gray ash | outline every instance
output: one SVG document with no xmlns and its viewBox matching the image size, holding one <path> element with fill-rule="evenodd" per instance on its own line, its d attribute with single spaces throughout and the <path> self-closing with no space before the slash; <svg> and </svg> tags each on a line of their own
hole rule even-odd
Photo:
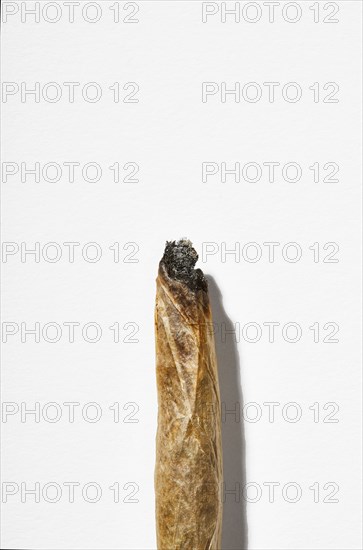
<svg viewBox="0 0 363 550">
<path fill-rule="evenodd" d="M 182 239 L 178 241 L 167 241 L 164 254 L 161 260 L 165 267 L 169 277 L 184 282 L 192 291 L 203 290 L 207 292 L 208 288 L 207 282 L 201 269 L 193 269 L 198 259 L 198 255 L 189 240 L 185 239 Z"/>
</svg>

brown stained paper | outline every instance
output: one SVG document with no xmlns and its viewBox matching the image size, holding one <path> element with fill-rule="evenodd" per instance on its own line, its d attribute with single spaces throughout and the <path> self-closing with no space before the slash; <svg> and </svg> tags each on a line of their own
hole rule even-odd
<svg viewBox="0 0 363 550">
<path fill-rule="evenodd" d="M 158 271 L 155 315 L 157 388 L 158 392 L 158 426 L 156 442 L 155 492 L 156 496 L 156 525 L 158 550 L 216 550 L 221 548 L 222 506 L 220 495 L 222 479 L 222 457 L 219 388 L 215 347 L 207 283 L 201 270 L 195 270 L 194 265 L 198 257 L 188 240 L 168 243 Z"/>
</svg>

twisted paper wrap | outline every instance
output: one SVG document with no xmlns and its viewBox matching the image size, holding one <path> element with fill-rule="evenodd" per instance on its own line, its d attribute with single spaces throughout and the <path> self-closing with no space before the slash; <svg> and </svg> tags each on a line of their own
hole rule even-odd
<svg viewBox="0 0 363 550">
<path fill-rule="evenodd" d="M 222 476 L 222 458 L 219 387 L 211 311 L 209 301 L 207 283 L 201 270 L 195 270 L 194 266 L 198 256 L 188 240 L 168 243 L 158 271 L 155 317 L 156 345 L 156 363 L 158 398 L 158 426 L 156 444 L 156 457 L 155 480 L 157 545 L 159 550 L 216 550 L 221 548 L 222 506 L 220 495 Z"/>
</svg>

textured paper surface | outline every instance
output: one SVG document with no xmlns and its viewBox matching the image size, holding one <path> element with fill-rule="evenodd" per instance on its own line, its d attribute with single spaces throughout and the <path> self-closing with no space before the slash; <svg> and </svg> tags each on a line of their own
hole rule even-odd
<svg viewBox="0 0 363 550">
<path fill-rule="evenodd" d="M 156 309 L 155 313 L 157 382 L 159 403 L 155 479 L 157 542 L 159 550 L 179 550 L 183 549 L 204 550 L 215 550 L 221 546 L 222 507 L 220 497 L 220 488 L 222 480 L 222 459 L 220 421 L 220 401 L 214 338 L 211 328 L 212 322 L 208 294 L 205 290 L 192 290 L 184 283 L 170 278 L 161 263 L 157 280 Z"/>
<path fill-rule="evenodd" d="M 122 23 L 134 8 L 123 9 L 127 1 L 101 0 L 102 18 L 89 24 L 81 14 L 97 14 L 88 0 L 74 6 L 75 22 L 68 23 L 72 7 L 56 2 L 62 18 L 55 24 L 45 21 L 42 10 L 53 18 L 58 12 L 53 2 L 40 2 L 41 22 L 29 14 L 23 24 L 20 11 L 34 9 L 36 2 L 15 2 L 20 9 L 2 25 L 2 82 L 17 82 L 20 91 L 2 104 L 2 161 L 16 163 L 20 170 L 2 186 L 2 240 L 18 244 L 19 251 L 2 264 L 2 321 L 18 323 L 19 331 L 2 346 L 2 399 L 19 405 L 19 411 L 2 422 L 2 481 L 18 483 L 19 491 L 2 504 L 2 548 L 20 550 L 155 550 L 155 436 L 157 424 L 154 319 L 156 269 L 166 240 L 188 234 L 199 253 L 202 270 L 214 278 L 219 288 L 215 299 L 212 284 L 209 291 L 216 333 L 222 411 L 238 411 L 222 415 L 224 483 L 227 491 L 239 490 L 240 503 L 232 492 L 225 495 L 222 550 L 242 549 L 238 518 L 246 506 L 249 550 L 361 550 L 361 291 L 361 242 L 359 229 L 361 214 L 361 1 L 335 1 L 339 12 L 328 1 L 298 1 L 303 13 L 295 24 L 283 20 L 282 9 L 295 16 L 295 6 L 237 3 L 253 18 L 261 8 L 263 17 L 254 24 L 228 14 L 222 24 L 222 7 L 203 24 L 201 1 L 139 1 L 138 24 Z M 235 102 L 232 94 L 222 104 L 220 92 L 202 104 L 202 81 L 223 82 L 232 90 L 235 82 L 259 82 L 264 92 L 258 103 Z M 29 329 L 55 321 L 63 329 L 60 342 L 35 341 L 34 334 L 21 341 L 21 322 Z M 28 94 L 26 103 L 21 102 L 21 82 L 30 90 L 57 81 L 64 94 L 55 104 Z M 30 254 L 22 262 L 21 242 L 33 251 L 36 244 L 57 242 L 63 257 L 55 264 Z M 238 161 L 242 168 L 252 162 L 262 169 L 262 179 L 253 183 L 229 173 L 222 182 L 222 166 L 232 170 Z M 22 423 L 21 404 L 32 410 L 38 402 L 46 417 L 46 403 L 57 402 L 63 414 L 57 423 L 29 413 Z M 295 81 L 304 87 L 301 102 L 286 103 L 280 94 L 285 83 Z M 82 89 L 90 81 L 102 86 L 103 96 L 96 104 L 83 100 Z M 291 264 L 282 257 L 282 248 L 291 241 L 302 247 L 302 260 Z M 302 178 L 294 184 L 283 180 L 282 169 L 289 161 L 301 166 Z M 91 321 L 102 327 L 102 338 L 94 344 L 83 340 L 82 329 Z M 63 493 L 58 503 L 46 502 L 41 493 L 47 483 L 58 483 Z M 139 104 L 122 103 L 126 81 L 139 83 Z M 42 177 L 42 169 L 51 161 L 62 167 L 62 178 L 52 183 Z M 89 242 L 99 243 L 103 257 L 96 263 L 85 261 L 82 253 Z M 82 168 L 91 161 L 102 168 L 102 178 L 92 183 L 82 177 Z M 287 322 L 297 323 L 303 334 L 295 344 L 284 340 L 283 329 Z M 96 504 L 84 500 L 82 489 L 93 481 L 103 490 Z M 249 262 L 242 253 L 246 243 L 257 243 L 263 253 L 259 261 Z M 97 402 L 103 413 L 98 423 L 86 421 L 86 403 Z M 326 82 L 339 84 L 338 104 L 324 103 Z M 295 401 L 303 412 L 300 421 L 288 422 L 284 406 Z M 286 483 L 296 483 L 302 498 L 295 503 L 284 500 Z M 328 241 L 339 244 L 338 263 L 326 263 Z M 135 183 L 122 181 L 131 171 L 122 167 L 132 161 L 140 166 Z M 203 183 L 202 162 L 215 163 L 219 171 Z M 30 493 L 22 503 L 21 482 L 30 490 L 39 482 L 41 503 Z M 31 170 L 40 162 L 40 183 L 30 173 L 22 183 L 21 163 Z M 323 182 L 331 171 L 330 161 L 340 165 L 337 183 Z M 323 342 L 332 331 L 327 322 L 339 324 L 338 343 Z M 327 482 L 339 484 L 338 503 L 323 502 L 332 491 Z M 277 82 L 275 103 L 269 103 L 267 82 Z M 74 103 L 69 103 L 65 82 L 76 82 Z M 309 85 L 320 82 L 320 103 L 315 103 Z M 72 184 L 65 162 L 79 162 Z M 69 341 L 67 322 L 76 322 L 74 343 Z M 70 503 L 67 482 L 77 482 L 74 501 Z M 269 179 L 268 162 L 278 162 L 273 183 Z M 73 264 L 65 243 L 78 243 Z M 262 337 L 253 344 L 256 331 L 243 329 L 253 321 Z M 74 422 L 70 423 L 68 402 L 77 403 Z M 120 103 L 114 103 L 114 82 L 120 85 Z M 267 243 L 278 243 L 272 263 Z M 319 182 L 314 181 L 313 163 L 320 164 Z M 337 403 L 339 410 L 328 423 L 333 408 L 326 403 Z M 309 328 L 319 323 L 319 342 Z M 271 503 L 269 482 L 278 483 Z M 140 251 L 128 260 L 134 248 L 126 243 L 136 243 Z M 314 256 L 313 243 L 319 243 L 319 262 Z M 120 182 L 110 168 L 118 162 Z M 319 486 L 319 503 L 311 488 Z M 257 171 L 251 166 L 247 174 L 253 178 Z M 275 23 L 268 21 L 274 8 Z"/>
</svg>

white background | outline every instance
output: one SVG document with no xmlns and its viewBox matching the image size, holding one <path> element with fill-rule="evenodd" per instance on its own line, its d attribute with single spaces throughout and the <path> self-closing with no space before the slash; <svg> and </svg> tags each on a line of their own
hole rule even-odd
<svg viewBox="0 0 363 550">
<path fill-rule="evenodd" d="M 254 8 L 237 23 L 232 15 L 221 21 L 222 4 L 214 4 L 218 12 L 202 23 L 202 2 L 138 2 L 137 24 L 122 21 L 134 9 L 119 1 L 121 22 L 114 23 L 113 2 L 101 1 L 101 19 L 91 24 L 81 15 L 85 2 L 76 7 L 74 24 L 69 22 L 68 8 L 58 1 L 60 20 L 53 24 L 45 20 L 55 16 L 54 6 L 36 23 L 32 15 L 21 21 L 21 4 L 33 9 L 34 2 L 5 2 L 8 11 L 20 10 L 3 23 L 3 80 L 32 88 L 56 81 L 63 96 L 54 104 L 40 96 L 3 95 L 3 163 L 14 163 L 20 170 L 3 181 L 3 245 L 10 254 L 3 255 L 3 328 L 16 331 L 3 345 L 2 383 L 5 411 L 15 413 L 2 416 L 3 549 L 155 549 L 153 477 L 157 405 L 154 365 L 153 313 L 157 267 L 166 240 L 188 236 L 200 254 L 199 267 L 214 279 L 221 297 L 212 289 L 222 396 L 226 409 L 245 406 L 245 423 L 228 414 L 223 425 L 226 485 L 247 491 L 248 548 L 252 550 L 283 549 L 320 550 L 361 548 L 360 533 L 360 235 L 360 1 L 319 3 L 319 21 L 314 23 L 313 1 L 298 2 L 302 18 L 291 24 L 294 8 L 283 17 L 284 2 L 276 7 L 274 22 L 269 22 L 268 8 L 260 2 L 261 20 L 250 24 Z M 246 499 L 227 495 L 223 549 L 242 549 Z M 219 173 L 202 182 L 202 162 L 231 164 L 254 162 L 263 168 L 261 180 L 236 182 L 232 174 L 223 184 Z M 221 81 L 231 88 L 237 83 L 258 82 L 263 92 L 259 102 L 221 100 Z M 64 169 L 58 183 L 28 175 L 21 180 L 21 163 L 31 166 L 56 162 Z M 96 163 L 103 169 L 99 181 L 88 182 L 78 167 L 72 183 L 63 162 Z M 120 163 L 122 179 L 127 161 L 139 164 L 138 182 L 115 182 L 109 166 Z M 299 163 L 303 174 L 298 182 L 284 181 L 280 167 L 289 162 Z M 287 82 L 297 82 L 303 93 L 299 102 L 287 102 L 280 93 Z M 82 98 L 82 87 L 96 81 L 103 92 L 100 100 L 93 103 Z M 91 321 L 103 330 L 99 342 L 91 343 L 82 337 L 82 328 Z M 138 83 L 137 103 L 123 103 L 126 82 Z M 338 182 L 323 182 L 327 162 L 339 164 Z M 255 242 L 262 255 L 258 262 L 247 261 L 245 244 Z M 202 102 L 202 82 L 217 82 L 219 92 Z M 88 502 L 96 493 L 82 494 L 82 488 L 92 481 L 103 490 L 96 503 Z M 337 103 L 325 103 L 327 82 L 338 83 Z M 269 182 L 265 161 L 280 162 L 274 182 Z M 29 329 L 40 323 L 40 342 L 22 332 L 20 324 Z M 294 330 L 282 333 L 285 323 L 296 323 L 302 337 L 293 344 Z M 95 241 L 103 255 L 96 263 L 88 260 L 95 250 L 84 245 Z M 80 82 L 71 104 L 64 82 Z M 278 82 L 275 101 L 269 102 L 266 82 Z M 290 241 L 301 247 L 302 257 L 293 263 L 294 248 L 282 249 Z M 83 406 L 95 401 L 102 415 L 98 422 L 89 422 L 96 409 Z M 34 248 L 40 242 L 39 263 L 32 254 L 21 256 L 21 250 Z M 20 488 L 40 486 L 40 502 Z M 74 342 L 70 344 L 66 322 L 77 322 Z M 265 322 L 279 322 L 272 344 Z M 110 85 L 120 82 L 121 101 L 116 104 Z M 54 325 L 43 335 L 46 323 L 58 323 L 62 331 L 55 343 Z M 74 502 L 70 504 L 66 482 L 76 482 Z M 57 483 L 61 490 L 56 503 L 54 486 L 43 496 L 46 483 Z M 269 262 L 267 242 L 277 242 L 274 260 Z M 50 242 L 58 244 L 59 262 L 49 261 L 57 249 L 42 247 Z M 317 103 L 309 87 L 319 81 L 321 95 Z M 76 402 L 74 423 L 69 421 L 67 402 Z M 71 263 L 66 242 L 79 242 Z M 274 418 L 269 422 L 267 402 L 277 402 Z M 233 335 L 222 336 L 234 324 L 239 337 L 236 348 Z M 326 243 L 337 243 L 340 251 L 324 261 L 334 248 L 323 248 Z M 40 403 L 40 420 L 20 409 L 34 409 Z M 323 22 L 338 5 L 337 23 Z M 120 325 L 120 343 L 115 343 L 111 326 Z M 62 417 L 50 423 L 57 409 L 43 406 L 55 402 Z M 279 483 L 270 501 L 267 482 Z M 308 167 L 320 163 L 319 182 Z M 120 261 L 114 262 L 113 243 L 119 243 Z M 114 420 L 113 403 L 119 403 L 120 423 Z M 314 343 L 313 323 L 319 323 L 319 341 Z M 120 503 L 114 501 L 114 483 L 120 486 Z M 241 257 L 222 253 L 226 248 L 240 250 Z M 336 342 L 325 341 L 337 324 Z M 261 334 L 243 329 L 251 321 Z M 319 242 L 319 259 L 309 248 Z M 135 343 L 126 341 L 136 325 Z M 298 410 L 302 416 L 296 423 L 290 420 Z M 301 493 L 298 502 L 291 502 L 297 490 Z M 85 16 L 95 18 L 92 6 Z M 296 408 L 283 408 L 292 401 Z"/>
</svg>

